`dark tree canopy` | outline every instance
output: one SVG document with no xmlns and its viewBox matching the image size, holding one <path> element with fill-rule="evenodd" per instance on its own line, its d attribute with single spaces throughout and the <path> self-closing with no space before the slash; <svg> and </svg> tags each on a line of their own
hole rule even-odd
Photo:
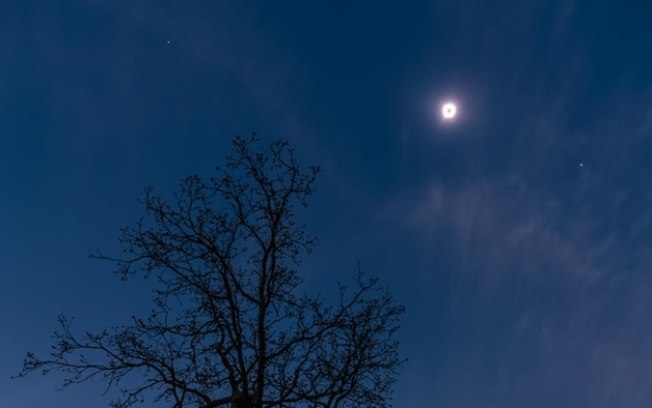
<svg viewBox="0 0 652 408">
<path fill-rule="evenodd" d="M 28 352 L 21 375 L 58 370 L 65 372 L 64 387 L 98 377 L 121 392 L 111 407 L 131 407 L 150 399 L 170 407 L 388 407 L 391 388 L 402 361 L 398 353 L 395 335 L 403 309 L 375 279 L 368 279 L 358 272 L 351 287 L 339 286 L 339 300 L 330 303 L 321 298 L 300 293 L 299 257 L 310 249 L 314 241 L 295 220 L 295 211 L 311 195 L 318 168 L 301 169 L 288 143 L 279 141 L 264 145 L 254 136 L 247 138 L 236 137 L 224 168 L 218 168 L 216 176 L 206 180 L 196 176 L 186 177 L 170 202 L 148 188 L 144 201 L 145 215 L 134 227 L 122 229 L 121 238 L 126 254 L 123 259 L 97 256 L 116 261 L 123 279 L 136 275 L 155 276 L 154 307 L 148 318 L 134 318 L 129 325 L 93 333 L 74 334 L 70 319 L 61 317 L 52 354 L 45 359 Z"/>
</svg>

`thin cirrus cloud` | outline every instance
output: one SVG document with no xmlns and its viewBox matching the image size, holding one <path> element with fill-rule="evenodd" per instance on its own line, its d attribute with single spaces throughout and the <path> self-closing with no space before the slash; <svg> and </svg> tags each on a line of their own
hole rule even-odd
<svg viewBox="0 0 652 408">
<path fill-rule="evenodd" d="M 448 273 L 452 275 L 449 303 L 451 320 L 474 322 L 478 318 L 512 321 L 508 326 L 486 334 L 480 327 L 474 344 L 482 348 L 494 338 L 501 339 L 496 355 L 500 356 L 494 368 L 496 377 L 501 379 L 496 385 L 498 390 L 545 394 L 546 389 L 562 390 L 571 383 L 583 400 L 601 407 L 615 406 L 636 407 L 651 397 L 642 378 L 648 378 L 652 352 L 652 342 L 648 334 L 652 321 L 647 312 L 652 306 L 652 283 L 648 271 L 652 256 L 643 246 L 631 247 L 628 228 L 597 235 L 595 224 L 581 219 L 561 221 L 554 200 L 530 197 L 511 182 L 497 181 L 471 184 L 455 191 L 433 183 L 416 198 L 405 200 L 390 211 L 394 214 L 403 213 L 403 227 L 415 232 L 421 245 L 438 251 L 435 237 L 448 236 L 460 265 L 457 270 L 445 272 L 431 269 L 430 273 Z M 513 366 L 524 354 L 531 360 L 527 372 L 519 374 Z M 494 304 L 504 302 L 506 297 L 516 307 L 507 314 Z M 652 210 L 648 210 L 636 228 L 649 229 Z M 471 362 L 459 369 L 467 372 L 481 370 L 482 362 Z M 475 302 L 488 305 L 481 310 L 475 310 Z M 458 374 L 448 373 L 455 383 Z M 453 328 L 451 338 L 458 338 Z M 474 309 L 469 316 L 468 306 Z"/>
<path fill-rule="evenodd" d="M 613 235 L 593 239 L 589 237 L 590 226 L 584 225 L 582 221 L 573 222 L 562 230 L 554 227 L 560 223 L 555 220 L 557 209 L 555 203 L 530 197 L 524 186 L 506 181 L 480 182 L 454 190 L 433 183 L 420 194 L 421 198 L 405 200 L 414 204 L 405 213 L 404 223 L 425 234 L 437 234 L 444 230 L 453 231 L 453 236 L 461 256 L 483 265 L 486 273 L 499 274 L 504 270 L 515 267 L 524 272 L 537 273 L 541 268 L 554 266 L 590 280 L 598 279 L 605 273 L 597 262 L 613 245 Z"/>
</svg>

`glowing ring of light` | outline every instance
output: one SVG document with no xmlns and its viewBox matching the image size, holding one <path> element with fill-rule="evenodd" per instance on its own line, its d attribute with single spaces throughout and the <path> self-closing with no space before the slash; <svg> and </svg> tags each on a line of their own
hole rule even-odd
<svg viewBox="0 0 652 408">
<path fill-rule="evenodd" d="M 456 117 L 457 112 L 457 108 L 455 104 L 450 102 L 449 102 L 442 104 L 441 113 L 442 117 L 446 120 L 451 120 Z"/>
</svg>

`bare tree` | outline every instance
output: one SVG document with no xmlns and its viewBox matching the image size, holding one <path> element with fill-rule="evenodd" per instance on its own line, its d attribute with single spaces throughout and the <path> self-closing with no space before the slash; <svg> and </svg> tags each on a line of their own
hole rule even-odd
<svg viewBox="0 0 652 408">
<path fill-rule="evenodd" d="M 318 168 L 301 169 L 288 143 L 279 140 L 263 147 L 254 135 L 249 138 L 236 137 L 224 168 L 218 168 L 218 176 L 205 180 L 195 176 L 184 178 L 173 200 L 167 201 L 149 188 L 144 199 L 145 215 L 134 227 L 121 229 L 121 241 L 125 247 L 125 259 L 117 259 L 98 254 L 99 258 L 117 261 L 119 274 L 125 279 L 135 274 L 155 277 L 154 308 L 147 318 L 133 318 L 131 325 L 78 335 L 71 330 L 71 319 L 60 317 L 60 328 L 54 335 L 56 342 L 48 359 L 28 353 L 19 377 L 35 371 L 46 373 L 56 369 L 66 373 L 64 387 L 99 377 L 121 393 L 109 406 L 119 408 L 135 406 L 150 398 L 173 408 L 192 407 L 208 408 L 225 407 L 388 407 L 391 388 L 402 361 L 398 353 L 395 335 L 403 308 L 395 302 L 387 289 L 358 272 L 350 289 L 340 284 L 338 301 L 327 303 L 323 298 L 299 294 L 299 256 L 310 249 L 314 241 L 296 221 L 295 209 L 311 195 Z"/>
</svg>

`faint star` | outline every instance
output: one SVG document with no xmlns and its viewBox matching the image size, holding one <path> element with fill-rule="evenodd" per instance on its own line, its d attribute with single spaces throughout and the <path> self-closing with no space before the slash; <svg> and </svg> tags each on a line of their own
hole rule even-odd
<svg viewBox="0 0 652 408">
<path fill-rule="evenodd" d="M 170 44 L 172 42 L 169 40 L 167 40 L 167 44 Z"/>
<path fill-rule="evenodd" d="M 579 164 L 579 167 L 583 167 L 584 165 L 583 161 L 582 163 L 581 161 Z"/>
</svg>

